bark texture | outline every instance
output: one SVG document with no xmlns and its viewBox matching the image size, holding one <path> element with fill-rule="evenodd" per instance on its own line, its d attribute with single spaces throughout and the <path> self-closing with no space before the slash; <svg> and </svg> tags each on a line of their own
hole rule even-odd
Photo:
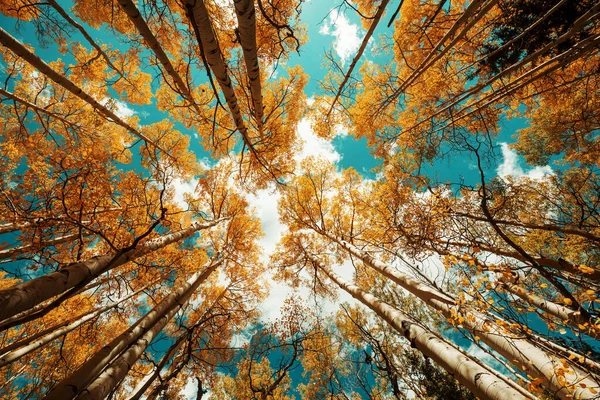
<svg viewBox="0 0 600 400">
<path fill-rule="evenodd" d="M 133 297 L 139 294 L 149 286 L 148 285 L 114 302 L 107 305 L 78 316 L 63 323 L 56 325 L 16 342 L 12 343 L 4 348 L 0 349 L 0 368 L 11 363 L 32 352 L 52 341 L 74 330 L 80 326 Z"/>
<path fill-rule="evenodd" d="M 399 311 L 380 301 L 375 297 L 352 284 L 345 282 L 330 269 L 320 264 L 316 264 L 324 273 L 341 288 L 373 311 L 388 323 L 408 340 L 416 348 L 443 368 L 478 397 L 483 400 L 489 400 L 526 399 L 525 391 L 518 389 L 505 378 L 490 370 L 461 352 L 456 347 L 412 321 Z"/>
<path fill-rule="evenodd" d="M 239 36 L 247 71 L 252 100 L 259 129 L 262 131 L 262 127 L 264 115 L 263 110 L 262 94 L 259 63 L 257 50 L 256 33 L 256 20 L 254 2 L 253 0 L 234 0 L 239 32 Z"/>
<path fill-rule="evenodd" d="M 225 97 L 226 102 L 230 110 L 235 126 L 239 130 L 246 145 L 253 149 L 247 133 L 247 129 L 245 125 L 233 87 L 231 80 L 227 71 L 227 67 L 225 62 L 215 34 L 212 27 L 209 15 L 203 0 L 188 1 L 187 6 L 192 8 L 192 15 L 197 26 L 200 37 L 201 44 L 208 63 Z"/>
<path fill-rule="evenodd" d="M 146 391 L 159 376 L 162 370 L 173 358 L 177 352 L 185 342 L 188 337 L 184 334 L 179 337 L 175 342 L 167 351 L 158 364 L 147 376 L 143 378 L 133 390 L 131 395 L 125 400 L 139 400 L 143 396 Z M 173 365 L 172 363 L 170 369 Z"/>
<path fill-rule="evenodd" d="M 191 104 L 199 115 L 203 114 L 198 105 L 194 100 L 190 91 L 189 87 L 179 74 L 175 69 L 168 56 L 160 44 L 156 37 L 152 32 L 133 1 L 131 0 L 119 0 L 119 4 L 136 28 L 158 60 L 166 73 L 173 81 L 175 88 L 179 94 Z"/>
<path fill-rule="evenodd" d="M 568 324 L 578 329 L 578 324 L 583 324 L 589 322 L 576 310 L 550 301 L 529 291 L 521 286 L 508 282 L 504 279 L 500 277 L 499 281 L 502 282 L 502 288 L 508 292 L 513 294 L 535 307 L 556 318 L 560 319 L 562 323 Z M 597 339 L 600 339 L 600 335 L 594 332 L 586 332 L 584 333 Z M 594 325 L 594 320 L 590 322 Z"/>
<path fill-rule="evenodd" d="M 31 251 L 36 251 L 48 247 L 54 246 L 60 244 L 66 243 L 78 238 L 79 234 L 75 233 L 75 234 L 66 235 L 50 239 L 42 240 L 37 244 L 30 244 L 7 249 L 0 250 L 0 260 L 13 258 Z"/>
<path fill-rule="evenodd" d="M 189 228 L 153 239 L 141 244 L 136 248 L 120 253 L 97 256 L 85 261 L 69 265 L 56 272 L 18 284 L 8 289 L 0 291 L 0 320 L 6 319 L 35 306 L 43 301 L 60 294 L 84 282 L 89 282 L 101 274 L 141 256 L 152 252 L 156 250 L 189 237 L 194 233 L 200 230 L 210 228 L 224 219 L 218 219 L 204 224 L 199 222 L 192 224 Z"/>
<path fill-rule="evenodd" d="M 76 396 L 81 395 L 77 398 L 96 399 L 104 399 L 110 391 L 114 387 L 121 381 L 152 340 L 180 308 L 186 304 L 192 294 L 198 287 L 223 261 L 219 261 L 209 265 L 201 272 L 197 272 L 182 285 L 166 297 L 149 312 L 128 329 L 96 353 L 73 373 L 54 387 L 43 399 L 50 400 L 63 400 L 72 399 Z"/>
<path fill-rule="evenodd" d="M 561 399 L 570 399 L 574 396 L 581 399 L 587 399 L 597 397 L 588 389 L 600 387 L 599 383 L 572 364 L 573 374 L 567 374 L 565 378 L 571 388 L 572 392 L 559 382 L 559 378 L 555 369 L 561 366 L 560 362 L 528 340 L 523 338 L 521 334 L 517 335 L 504 331 L 497 325 L 496 320 L 476 311 L 460 309 L 458 305 L 442 300 L 446 295 L 431 287 L 428 292 L 412 284 L 413 279 L 393 268 L 374 259 L 351 244 L 333 237 L 328 237 L 336 242 L 349 253 L 359 258 L 367 265 L 404 288 L 422 300 L 427 304 L 443 313 L 448 318 L 460 314 L 465 314 L 464 328 L 475 335 L 479 336 L 482 341 L 518 367 L 526 370 L 528 374 L 536 378 L 542 378 L 548 385 Z M 429 292 L 438 293 L 432 296 Z M 418 282 L 424 286 L 428 286 Z"/>
</svg>

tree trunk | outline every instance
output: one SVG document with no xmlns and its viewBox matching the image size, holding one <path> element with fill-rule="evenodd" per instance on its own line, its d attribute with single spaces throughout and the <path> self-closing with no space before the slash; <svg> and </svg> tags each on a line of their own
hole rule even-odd
<svg viewBox="0 0 600 400">
<path fill-rule="evenodd" d="M 594 321 L 589 321 L 581 315 L 581 313 L 573 309 L 547 300 L 533 293 L 521 286 L 509 282 L 501 276 L 499 279 L 501 286 L 504 290 L 517 296 L 529 304 L 560 320 L 561 323 L 568 324 L 576 328 L 581 324 L 588 322 L 594 325 Z M 595 332 L 588 332 L 586 331 L 581 333 L 583 333 L 600 340 L 600 336 Z"/>
<path fill-rule="evenodd" d="M 166 246 L 180 241 L 189 237 L 197 231 L 209 228 L 225 219 L 218 219 L 205 224 L 198 222 L 192 224 L 189 228 L 154 239 L 149 240 L 136 248 L 120 253 L 97 256 L 85 261 L 75 263 L 67 266 L 56 272 L 18 284 L 11 288 L 0 291 L 0 321 L 9 318 L 69 289 L 92 280 L 101 274 L 132 260 Z"/>
<path fill-rule="evenodd" d="M 326 116 L 329 117 L 347 82 L 351 76 L 354 69 L 360 59 L 366 48 L 368 43 L 376 28 L 384 12 L 389 0 L 382 0 L 374 17 L 372 18 L 370 26 L 357 52 L 350 65 L 348 70 L 345 75 L 331 104 L 330 108 Z M 400 8 L 402 4 L 401 2 Z"/>
<path fill-rule="evenodd" d="M 53 69 L 40 58 L 2 28 L 0 26 L 0 43 L 1 43 L 53 81 L 84 101 L 89 104 L 101 114 L 148 144 L 153 146 L 167 155 L 169 154 L 157 144 L 120 118 L 112 111 L 100 103 L 71 81 Z"/>
<path fill-rule="evenodd" d="M 54 0 L 47 0 L 47 3 L 51 6 L 66 20 L 82 34 L 88 42 L 96 51 L 100 55 L 101 55 L 109 67 L 118 74 L 120 78 L 126 80 L 131 84 L 121 69 L 120 69 L 113 64 L 108 55 L 101 47 L 98 43 L 96 43 L 82 25 L 77 22 Z"/>
<path fill-rule="evenodd" d="M 167 74 L 172 79 L 179 94 L 191 104 L 199 115 L 203 114 L 197 104 L 194 100 L 188 86 L 174 68 L 169 58 L 157 39 L 152 32 L 133 1 L 131 0 L 119 0 L 118 2 L 124 11 L 145 41 L 147 45 L 155 55 Z"/>
<path fill-rule="evenodd" d="M 186 334 L 182 334 L 168 350 L 165 354 L 161 359 L 159 363 L 154 370 L 141 380 L 138 385 L 134 388 L 133 393 L 125 400 L 139 400 L 143 396 L 145 392 L 160 375 L 162 370 L 173 358 L 177 352 L 185 342 L 186 337 L 187 338 Z"/>
<path fill-rule="evenodd" d="M 232 116 L 235 125 L 241 134 L 244 142 L 251 150 L 254 149 L 251 142 L 248 137 L 247 132 L 233 87 L 231 80 L 228 74 L 225 62 L 215 34 L 212 27 L 209 15 L 203 0 L 187 0 L 188 7 L 193 7 L 191 13 L 198 28 L 201 44 L 208 63 L 224 95 Z"/>
<path fill-rule="evenodd" d="M 448 51 L 453 47 L 451 46 L 446 46 L 440 51 L 446 40 L 453 37 L 457 30 L 468 21 L 469 18 L 476 12 L 483 0 L 473 0 L 467 7 L 463 13 L 431 50 L 414 70 L 402 83 L 386 101 L 379 108 L 378 112 L 383 111 L 432 65 Z M 457 40 L 467 32 L 464 28 L 461 33 L 454 38 Z"/>
<path fill-rule="evenodd" d="M 104 399 L 108 394 L 124 377 L 153 339 L 180 308 L 187 303 L 190 297 L 198 287 L 223 261 L 218 261 L 208 266 L 201 272 L 197 272 L 184 284 L 167 296 L 150 311 L 127 330 L 97 352 L 73 373 L 58 384 L 43 398 L 47 400 L 64 400 L 71 399 L 80 394 L 80 398 L 93 398 Z"/>
<path fill-rule="evenodd" d="M 66 215 L 61 214 L 55 217 L 37 217 L 29 219 L 21 218 L 26 220 L 17 223 L 18 219 L 11 223 L 6 223 L 0 224 L 0 234 L 21 231 L 26 228 L 32 226 L 36 227 L 40 226 L 44 227 L 49 226 L 69 224 L 73 225 L 90 223 L 90 220 L 77 221 L 73 221 L 66 219 Z M 73 124 L 48 110 L 38 106 L 0 88 L 0 94 L 4 95 L 17 102 L 21 103 L 27 107 L 50 115 L 68 124 Z M 115 211 L 122 211 L 121 207 L 115 207 L 84 212 L 83 215 L 90 216 Z"/>
<path fill-rule="evenodd" d="M 480 399 L 485 400 L 528 399 L 524 389 L 519 390 L 504 377 L 494 371 L 490 370 L 461 352 L 452 344 L 432 333 L 420 325 L 415 323 L 399 311 L 380 301 L 375 297 L 352 284 L 345 282 L 330 269 L 316 262 L 319 269 L 340 287 L 373 311 L 392 326 L 395 330 L 401 334 L 416 348 L 443 368 Z"/>
<path fill-rule="evenodd" d="M 251 95 L 259 130 L 261 133 L 264 116 L 261 85 L 260 68 L 257 52 L 256 31 L 256 22 L 254 0 L 234 0 L 235 7 L 238 24 L 240 43 L 242 48 L 248 76 Z"/>
<path fill-rule="evenodd" d="M 0 260 L 14 258 L 18 256 L 28 252 L 31 250 L 36 251 L 45 248 L 60 244 L 66 243 L 78 238 L 80 234 L 73 234 L 52 238 L 53 239 L 42 240 L 37 244 L 29 244 L 17 247 L 6 249 L 0 250 Z"/>
<path fill-rule="evenodd" d="M 461 314 L 465 314 L 465 320 L 463 324 L 466 330 L 480 337 L 482 341 L 500 354 L 510 362 L 523 369 L 531 376 L 543 379 L 558 396 L 563 399 L 577 398 L 586 399 L 596 397 L 588 388 L 596 388 L 600 385 L 585 373 L 571 364 L 573 374 L 566 374 L 564 378 L 573 392 L 569 391 L 565 385 L 560 383 L 554 367 L 561 368 L 561 363 L 526 339 L 521 335 L 513 335 L 501 329 L 494 320 L 479 312 L 463 308 L 442 299 L 447 296 L 431 287 L 429 292 L 438 292 L 434 295 L 425 292 L 422 287 L 412 284 L 415 280 L 385 264 L 374 259 L 349 243 L 331 236 L 326 236 L 331 240 L 337 243 L 348 252 L 362 260 L 365 264 L 382 274 L 422 300 L 428 305 L 442 312 L 448 319 Z M 580 386 L 581 382 L 585 387 Z M 423 286 L 428 286 L 418 282 Z"/>
<path fill-rule="evenodd" d="M 17 314 L 0 322 L 0 332 L 44 316 L 49 312 L 59 306 L 63 302 L 55 303 L 55 301 L 44 301 L 25 311 Z M 109 281 L 122 277 L 125 274 L 120 274 L 115 276 L 110 276 L 94 281 L 94 283 L 88 285 L 73 293 L 69 298 L 99 286 Z"/>
<path fill-rule="evenodd" d="M 144 287 L 110 304 L 88 312 L 66 321 L 60 324 L 55 325 L 42 331 L 10 344 L 0 350 L 0 368 L 13 362 L 47 344 L 53 340 L 67 334 L 80 326 L 133 297 L 140 293 L 156 282 L 156 281 L 151 284 Z"/>
</svg>

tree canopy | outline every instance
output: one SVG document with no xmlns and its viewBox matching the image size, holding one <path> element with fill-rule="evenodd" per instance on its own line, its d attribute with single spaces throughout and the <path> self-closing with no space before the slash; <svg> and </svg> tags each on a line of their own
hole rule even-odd
<svg viewBox="0 0 600 400">
<path fill-rule="evenodd" d="M 394 0 L 322 2 L 303 0 L 56 1 L 1 0 L 0 9 L 0 398 L 11 399 L 357 399 L 600 399 L 600 53 L 600 3 L 589 0 Z"/>
</svg>

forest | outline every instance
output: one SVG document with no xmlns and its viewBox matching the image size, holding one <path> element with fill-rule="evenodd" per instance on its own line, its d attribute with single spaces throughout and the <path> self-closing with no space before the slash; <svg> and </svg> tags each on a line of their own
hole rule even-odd
<svg viewBox="0 0 600 400">
<path fill-rule="evenodd" d="M 0 398 L 62 400 L 208 399 L 275 400 L 353 400 L 430 399 L 435 400 L 600 399 L 600 59 L 600 1 L 589 0 L 0 0 Z"/>
</svg>

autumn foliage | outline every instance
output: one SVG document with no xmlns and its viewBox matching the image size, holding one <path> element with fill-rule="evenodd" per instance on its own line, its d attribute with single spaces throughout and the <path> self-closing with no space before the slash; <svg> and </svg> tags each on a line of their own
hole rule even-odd
<svg viewBox="0 0 600 400">
<path fill-rule="evenodd" d="M 329 72 L 319 81 L 317 94 L 308 99 L 306 88 L 311 78 L 296 60 L 308 38 L 301 20 L 302 0 L 58 1 L 0 0 L 0 69 L 0 397 L 8 399 L 180 399 L 192 385 L 198 398 L 233 399 L 535 399 L 600 399 L 600 176 L 600 6 L 596 1 L 462 0 L 341 1 L 331 6 L 360 22 L 363 37 L 347 65 L 329 51 L 323 58 Z M 308 121 L 318 139 L 332 141 L 340 130 L 365 141 L 380 164 L 372 178 L 314 155 L 299 159 L 305 144 L 297 127 Z M 255 199 L 269 193 L 284 229 L 271 255 L 260 245 L 264 234 Z M 275 320 L 263 319 L 270 289 L 290 288 Z M 504 157 L 521 157 L 535 173 L 507 173 L 498 167 Z M 445 168 L 456 175 L 444 182 L 435 173 Z M 143 118 L 127 106 L 153 111 Z"/>
</svg>

